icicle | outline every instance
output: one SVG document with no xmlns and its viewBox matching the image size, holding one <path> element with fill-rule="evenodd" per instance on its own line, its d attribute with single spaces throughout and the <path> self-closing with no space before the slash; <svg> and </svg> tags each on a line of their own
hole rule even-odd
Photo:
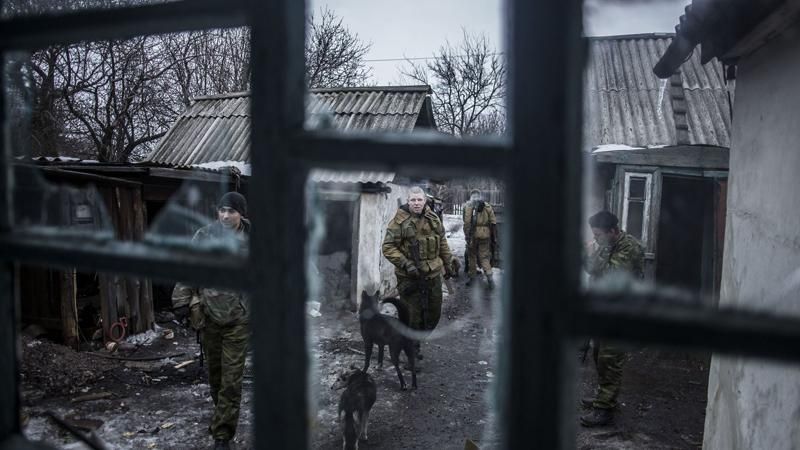
<svg viewBox="0 0 800 450">
<path fill-rule="evenodd" d="M 663 120 L 662 106 L 664 97 L 664 95 L 669 78 L 665 78 L 662 82 L 659 92 L 657 107 L 657 116 L 659 121 Z"/>
</svg>

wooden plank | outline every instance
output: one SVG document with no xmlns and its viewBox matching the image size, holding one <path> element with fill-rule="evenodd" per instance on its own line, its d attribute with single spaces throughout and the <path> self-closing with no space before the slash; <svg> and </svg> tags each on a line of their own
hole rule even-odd
<svg viewBox="0 0 800 450">
<path fill-rule="evenodd" d="M 60 288 L 62 336 L 65 345 L 77 350 L 79 349 L 79 338 L 78 315 L 76 299 L 77 295 L 77 289 L 76 272 L 73 268 L 65 271 L 59 272 L 60 280 Z"/>
<path fill-rule="evenodd" d="M 54 182 L 70 182 L 83 184 L 92 183 L 102 185 L 117 185 L 129 187 L 134 187 L 142 185 L 139 182 L 118 178 L 75 170 L 68 170 L 60 168 L 44 167 L 39 167 L 47 180 Z"/>
<path fill-rule="evenodd" d="M 38 264 L 61 268 L 75 267 L 82 271 L 95 271 L 101 273 L 116 273 L 141 275 L 164 281 L 180 280 L 202 284 L 209 287 L 238 288 L 250 285 L 251 276 L 246 269 L 246 259 L 240 255 L 189 248 L 174 248 L 156 244 L 113 241 L 94 239 L 91 235 L 55 234 L 44 235 L 34 232 L 19 231 L 0 235 L 0 259 L 6 261 L 17 261 L 27 264 Z"/>
<path fill-rule="evenodd" d="M 99 291 L 101 303 L 101 316 L 104 340 L 110 335 L 110 328 L 113 323 L 116 322 L 118 316 L 117 313 L 116 302 L 112 300 L 115 298 L 113 291 L 113 283 L 114 275 L 100 274 L 98 275 L 99 287 Z"/>
<path fill-rule="evenodd" d="M 136 320 L 132 327 L 135 332 L 143 332 L 151 328 L 154 321 L 154 315 L 152 299 L 152 286 L 148 279 L 143 277 L 139 277 L 133 280 L 136 284 L 136 288 L 135 305 L 132 305 L 132 311 L 135 311 L 136 316 Z M 143 240 L 146 229 L 146 206 L 143 200 L 142 188 L 131 190 L 131 199 L 133 215 L 133 230 L 132 240 L 137 241 Z"/>
<path fill-rule="evenodd" d="M 729 153 L 728 148 L 701 146 L 683 146 L 681 147 L 672 147 L 645 149 L 606 151 L 593 153 L 592 156 L 597 163 L 605 163 L 639 165 L 648 165 L 665 167 L 682 167 L 704 169 L 728 169 Z"/>
</svg>

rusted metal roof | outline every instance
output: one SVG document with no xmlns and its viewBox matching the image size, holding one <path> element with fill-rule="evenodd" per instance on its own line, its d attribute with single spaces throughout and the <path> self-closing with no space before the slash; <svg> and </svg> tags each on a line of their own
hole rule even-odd
<svg viewBox="0 0 800 450">
<path fill-rule="evenodd" d="M 651 70 L 672 40 L 672 34 L 648 34 L 638 35 L 589 38 L 589 57 L 585 75 L 584 136 L 585 146 L 589 148 L 607 144 L 617 144 L 635 147 L 649 147 L 687 145 L 704 145 L 730 147 L 730 107 L 721 64 L 715 61 L 705 65 L 700 64 L 699 55 L 692 55 L 679 73 L 667 80 L 659 80 Z"/>
<path fill-rule="evenodd" d="M 220 161 L 236 161 L 249 163 L 250 131 L 250 94 L 246 92 L 196 98 L 187 110 L 179 116 L 157 148 L 147 159 L 148 163 L 182 168 Z M 325 123 L 336 129 L 344 131 L 378 131 L 409 132 L 418 127 L 435 126 L 429 98 L 430 86 L 401 86 L 325 89 L 310 90 L 307 105 L 307 116 L 319 123 Z"/>
</svg>

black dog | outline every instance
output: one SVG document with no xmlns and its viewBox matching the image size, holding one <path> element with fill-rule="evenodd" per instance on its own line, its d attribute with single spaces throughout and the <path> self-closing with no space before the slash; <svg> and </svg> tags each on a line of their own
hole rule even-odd
<svg viewBox="0 0 800 450">
<path fill-rule="evenodd" d="M 408 330 L 409 318 L 409 313 L 405 304 L 396 298 L 385 298 L 382 303 L 390 303 L 398 309 L 399 320 L 391 316 L 380 314 L 378 307 L 378 294 L 371 296 L 362 291 L 362 299 L 359 309 L 359 316 L 362 338 L 364 342 L 365 356 L 364 373 L 368 370 L 374 343 L 379 346 L 378 363 L 382 366 L 384 345 L 389 345 L 390 357 L 398 376 L 402 390 L 406 390 L 406 384 L 399 365 L 399 355 L 402 350 L 406 355 L 412 375 L 412 387 L 417 389 L 417 383 L 415 366 L 416 352 L 415 343 L 413 339 L 405 334 L 403 330 Z"/>
<path fill-rule="evenodd" d="M 368 421 L 370 411 L 376 400 L 376 385 L 371 376 L 358 368 L 342 373 L 334 387 L 346 388 L 340 397 L 339 408 L 339 419 L 344 411 L 345 419 L 342 427 L 343 439 L 343 450 L 358 450 L 358 440 L 368 441 Z"/>
</svg>

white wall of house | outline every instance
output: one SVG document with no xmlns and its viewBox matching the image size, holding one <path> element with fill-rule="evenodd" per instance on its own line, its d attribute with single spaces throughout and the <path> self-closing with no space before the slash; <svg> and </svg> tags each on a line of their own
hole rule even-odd
<svg viewBox="0 0 800 450">
<path fill-rule="evenodd" d="M 726 234 L 720 306 L 757 309 L 783 314 L 800 315 L 800 209 L 800 58 L 800 23 L 751 55 L 741 59 L 738 68 L 736 101 L 734 107 Z M 704 449 L 797 449 L 800 444 L 800 366 L 790 366 L 750 359 L 714 356 L 711 363 L 704 441 Z"/>
<path fill-rule="evenodd" d="M 392 293 L 396 287 L 396 279 L 394 273 L 394 266 L 383 257 L 381 247 L 388 222 L 393 218 L 398 206 L 398 201 L 406 204 L 409 186 L 390 184 L 391 193 L 363 193 L 360 198 L 359 215 L 358 264 L 354 304 L 358 303 L 362 290 L 374 291 L 377 287 L 382 295 L 387 295 Z"/>
</svg>

